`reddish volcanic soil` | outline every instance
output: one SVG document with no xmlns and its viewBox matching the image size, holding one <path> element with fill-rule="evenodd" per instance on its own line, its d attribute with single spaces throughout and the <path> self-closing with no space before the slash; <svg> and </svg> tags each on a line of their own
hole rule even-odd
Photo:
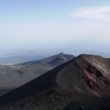
<svg viewBox="0 0 110 110">
<path fill-rule="evenodd" d="M 110 59 L 104 58 L 100 56 L 85 55 L 81 55 L 80 57 L 75 60 L 76 64 L 81 68 L 82 72 L 82 76 L 84 79 L 87 85 L 88 85 L 91 90 L 91 93 L 92 91 L 94 95 L 101 96 L 105 96 L 110 95 Z"/>
</svg>

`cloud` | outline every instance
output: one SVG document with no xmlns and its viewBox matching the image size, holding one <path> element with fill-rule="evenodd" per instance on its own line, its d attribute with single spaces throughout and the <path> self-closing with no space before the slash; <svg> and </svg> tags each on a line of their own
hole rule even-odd
<svg viewBox="0 0 110 110">
<path fill-rule="evenodd" d="M 92 18 L 104 20 L 110 20 L 110 6 L 101 6 L 99 7 L 85 7 L 77 8 L 71 15 L 71 16 L 76 17 L 88 18 Z"/>
</svg>

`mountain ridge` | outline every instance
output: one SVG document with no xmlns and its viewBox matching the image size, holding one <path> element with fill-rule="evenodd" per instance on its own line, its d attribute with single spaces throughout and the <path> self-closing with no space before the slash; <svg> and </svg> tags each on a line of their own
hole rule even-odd
<svg viewBox="0 0 110 110">
<path fill-rule="evenodd" d="M 103 69 L 103 62 L 106 66 L 106 68 L 109 68 L 109 65 L 108 65 L 110 61 L 108 61 L 109 59 L 92 55 L 93 56 L 87 55 L 80 55 L 74 59 L 67 62 L 56 68 L 50 71 L 35 79 L 21 87 L 16 89 L 1 97 L 0 98 L 0 104 L 12 103 L 12 105 L 10 106 L 16 107 L 20 107 L 22 102 L 23 103 L 25 103 L 24 108 L 28 103 L 30 107 L 32 107 L 33 103 L 35 107 L 39 106 L 41 107 L 38 103 L 45 103 L 41 106 L 45 106 L 49 104 L 46 104 L 46 99 L 50 100 L 49 103 L 50 104 L 56 103 L 60 101 L 62 101 L 64 102 L 71 99 L 74 103 L 72 103 L 71 103 L 74 109 L 74 104 L 75 103 L 77 104 L 80 102 L 80 104 L 82 103 L 87 106 L 89 107 L 91 102 L 95 104 L 94 105 L 95 110 L 101 110 L 100 108 L 103 106 L 110 107 L 106 104 L 110 104 L 110 103 L 109 99 L 104 98 L 110 96 L 110 81 L 108 78 L 109 74 L 109 70 L 108 69 L 108 73 L 100 69 L 100 67 L 96 65 L 100 65 Z M 28 102 L 28 101 L 32 102 L 30 105 Z M 79 101 L 84 101 L 81 99 L 83 99 L 86 101 L 82 102 Z M 53 102 L 50 101 L 53 100 L 54 97 L 55 98 Z M 44 109 L 37 109 L 40 110 L 46 110 Z M 41 97 L 41 100 L 39 98 L 37 97 Z M 68 110 L 72 110 L 71 108 Z M 65 103 L 64 106 L 66 106 Z M 95 108 L 99 107 L 98 108 L 98 109 Z M 39 100 L 41 101 L 37 101 L 38 100 Z M 69 103 L 72 101 L 68 102 Z M 98 103 L 97 101 L 98 99 Z"/>
<path fill-rule="evenodd" d="M 46 64 L 44 63 L 48 64 L 53 65 L 52 62 L 57 59 L 58 60 L 60 60 L 59 66 L 60 65 L 62 61 L 62 64 L 67 61 L 70 60 L 76 56 L 66 54 L 64 53 L 60 53 L 56 55 L 55 55 L 45 58 L 44 58 L 40 60 L 27 61 L 27 62 L 16 64 L 22 66 L 27 66 L 36 64 L 40 63 L 41 64 Z M 58 65 L 57 63 L 56 65 Z M 54 63 L 54 65 L 55 65 L 55 64 Z"/>
<path fill-rule="evenodd" d="M 54 68 L 71 59 L 74 58 L 72 55 L 69 55 L 61 53 L 41 60 L 39 61 L 41 62 L 37 61 L 31 61 L 36 63 L 33 64 L 29 63 L 25 63 L 27 64 L 23 66 L 17 65 L 0 65 L 0 95 L 4 94 L 6 92 L 21 86 L 30 81 L 36 78 L 46 72 Z M 66 59 L 67 60 L 62 59 L 62 55 L 64 59 L 65 57 Z"/>
</svg>

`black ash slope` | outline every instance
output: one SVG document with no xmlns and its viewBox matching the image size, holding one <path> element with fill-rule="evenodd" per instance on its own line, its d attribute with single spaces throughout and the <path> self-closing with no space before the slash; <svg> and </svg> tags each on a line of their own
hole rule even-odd
<svg viewBox="0 0 110 110">
<path fill-rule="evenodd" d="M 110 80 L 109 78 L 110 74 L 109 68 L 110 60 L 99 56 L 87 55 L 80 55 L 80 56 L 56 68 L 52 70 L 37 78 L 23 86 L 8 93 L 0 98 L 0 103 L 2 110 L 9 110 L 10 106 L 13 110 L 52 110 L 52 109 L 57 110 L 77 110 L 81 109 L 86 110 L 90 109 L 95 110 L 110 109 L 110 98 L 107 96 L 110 96 Z"/>
</svg>

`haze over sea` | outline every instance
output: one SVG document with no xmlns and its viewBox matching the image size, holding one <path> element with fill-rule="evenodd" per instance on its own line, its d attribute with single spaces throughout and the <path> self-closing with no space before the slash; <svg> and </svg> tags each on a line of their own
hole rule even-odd
<svg viewBox="0 0 110 110">
<path fill-rule="evenodd" d="M 108 0 L 96 0 L 90 0 L 92 1 L 86 0 L 54 0 L 56 1 L 50 0 L 1 0 L 0 3 L 0 58 L 5 57 L 11 56 L 15 56 L 21 54 L 25 54 L 33 52 L 37 54 L 44 55 L 50 55 L 55 54 L 61 52 L 63 52 L 76 55 L 83 53 L 94 54 L 98 54 L 110 57 L 110 42 L 109 44 L 110 38 L 110 1 Z"/>
</svg>

